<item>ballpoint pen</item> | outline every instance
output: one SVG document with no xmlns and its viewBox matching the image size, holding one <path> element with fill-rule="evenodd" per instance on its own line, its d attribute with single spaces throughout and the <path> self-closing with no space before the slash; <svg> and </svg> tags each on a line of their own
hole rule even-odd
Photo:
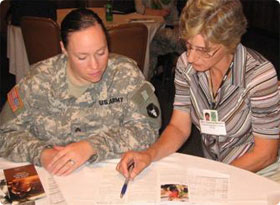
<svg viewBox="0 0 280 205">
<path fill-rule="evenodd" d="M 124 198 L 123 197 L 126 192 L 128 184 L 130 180 L 130 174 L 132 170 L 134 167 L 134 162 L 132 162 L 128 167 L 129 177 L 125 179 L 125 180 L 124 184 L 121 190 L 120 197 L 120 198 Z"/>
</svg>

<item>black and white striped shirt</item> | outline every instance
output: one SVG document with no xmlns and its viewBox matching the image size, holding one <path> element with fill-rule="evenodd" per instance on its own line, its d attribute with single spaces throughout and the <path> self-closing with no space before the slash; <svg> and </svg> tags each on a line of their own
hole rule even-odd
<svg viewBox="0 0 280 205">
<path fill-rule="evenodd" d="M 202 141 L 205 157 L 212 159 L 229 163 L 249 151 L 254 144 L 253 133 L 264 138 L 275 139 L 279 138 L 280 128 L 280 95 L 278 89 L 277 75 L 275 69 L 271 63 L 258 53 L 239 44 L 234 55 L 233 66 L 231 74 L 223 84 L 220 91 L 217 96 L 216 103 L 219 121 L 225 122 L 227 134 L 223 136 L 218 136 L 202 134 Z M 199 120 L 203 120 L 203 110 L 207 109 L 211 109 L 211 91 L 208 85 L 208 77 L 207 72 L 197 72 L 187 61 L 186 53 L 183 53 L 180 57 L 177 64 L 175 79 L 176 93 L 174 103 L 174 109 L 190 112 L 192 121 L 200 130 Z"/>
</svg>

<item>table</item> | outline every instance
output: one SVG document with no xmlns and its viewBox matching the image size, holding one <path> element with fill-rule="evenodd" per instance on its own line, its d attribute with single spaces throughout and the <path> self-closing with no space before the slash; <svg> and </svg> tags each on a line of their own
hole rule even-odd
<svg viewBox="0 0 280 205">
<path fill-rule="evenodd" d="M 24 76 L 29 69 L 30 66 L 28 60 L 24 43 L 22 33 L 20 27 L 15 26 L 11 25 L 8 25 L 7 44 L 7 56 L 9 59 L 10 64 L 9 67 L 9 73 L 16 75 L 16 82 L 19 82 Z M 105 12 L 104 8 L 90 8 L 98 14 L 103 21 L 105 25 L 108 29 L 121 24 L 128 23 L 130 19 L 141 19 L 146 18 L 153 19 L 155 22 L 144 22 L 148 29 L 148 39 L 143 72 L 145 77 L 148 78 L 149 64 L 149 56 L 150 44 L 157 30 L 161 28 L 165 25 L 163 17 L 155 16 L 146 16 L 139 14 L 135 13 L 125 14 L 126 15 L 120 14 L 114 14 L 112 23 L 105 20 Z M 60 25 L 63 19 L 70 11 L 74 9 L 74 8 L 70 9 L 57 9 L 57 23 Z"/>
<path fill-rule="evenodd" d="M 118 159 L 110 160 L 90 166 L 85 166 L 66 177 L 53 177 L 53 179 L 60 190 L 66 202 L 71 205 L 84 204 L 110 204 L 169 204 L 172 202 L 159 202 L 160 188 L 160 184 L 174 183 L 179 184 L 183 183 L 189 185 L 189 197 L 194 196 L 195 191 L 191 189 L 191 184 L 196 185 L 196 189 L 210 189 L 202 195 L 206 195 L 213 190 L 215 186 L 205 186 L 205 182 L 212 184 L 215 180 L 217 191 L 215 198 L 207 201 L 203 200 L 191 202 L 185 202 L 180 204 L 197 204 L 201 205 L 205 204 L 254 205 L 276 205 L 280 200 L 280 184 L 274 182 L 250 172 L 235 167 L 211 160 L 184 154 L 175 153 L 159 161 L 153 163 L 133 181 L 129 183 L 128 190 L 124 198 L 120 200 L 119 195 L 124 179 L 115 169 Z M 48 173 L 42 168 L 36 167 L 47 193 L 49 192 L 48 185 Z M 222 188 L 220 182 L 228 182 L 227 186 L 228 188 L 227 197 L 222 200 L 216 200 L 220 197 L 219 192 Z M 22 163 L 13 163 L 0 158 L 0 169 L 22 165 Z M 36 204 L 49 204 L 47 197 L 37 201 Z M 214 198 L 214 195 L 209 196 Z"/>
</svg>

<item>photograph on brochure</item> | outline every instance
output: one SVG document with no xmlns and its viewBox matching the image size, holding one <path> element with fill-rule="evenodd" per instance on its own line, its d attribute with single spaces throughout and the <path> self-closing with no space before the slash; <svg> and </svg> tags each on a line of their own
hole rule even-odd
<svg viewBox="0 0 280 205">
<path fill-rule="evenodd" d="M 187 185 L 181 184 L 165 184 L 161 185 L 161 195 L 160 197 L 161 201 L 168 201 L 187 202 L 189 198 L 188 193 L 188 189 Z"/>
</svg>

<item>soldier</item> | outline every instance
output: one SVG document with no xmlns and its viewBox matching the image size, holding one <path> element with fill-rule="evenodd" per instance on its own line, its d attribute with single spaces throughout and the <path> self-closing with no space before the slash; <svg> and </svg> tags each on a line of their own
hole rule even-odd
<svg viewBox="0 0 280 205">
<path fill-rule="evenodd" d="M 108 47 L 107 34 L 101 19 L 91 10 L 83 9 L 72 10 L 61 23 L 61 46 L 64 53 L 32 65 L 30 71 L 8 94 L 8 99 L 0 116 L 0 156 L 16 162 L 22 162 L 27 161 L 47 169 L 50 173 L 58 175 L 68 175 L 86 162 L 90 163 L 118 157 L 124 152 L 132 149 L 141 150 L 147 147 L 156 140 L 161 123 L 160 108 L 152 86 L 145 80 L 135 61 L 126 57 L 113 54 L 109 54 Z"/>
</svg>

